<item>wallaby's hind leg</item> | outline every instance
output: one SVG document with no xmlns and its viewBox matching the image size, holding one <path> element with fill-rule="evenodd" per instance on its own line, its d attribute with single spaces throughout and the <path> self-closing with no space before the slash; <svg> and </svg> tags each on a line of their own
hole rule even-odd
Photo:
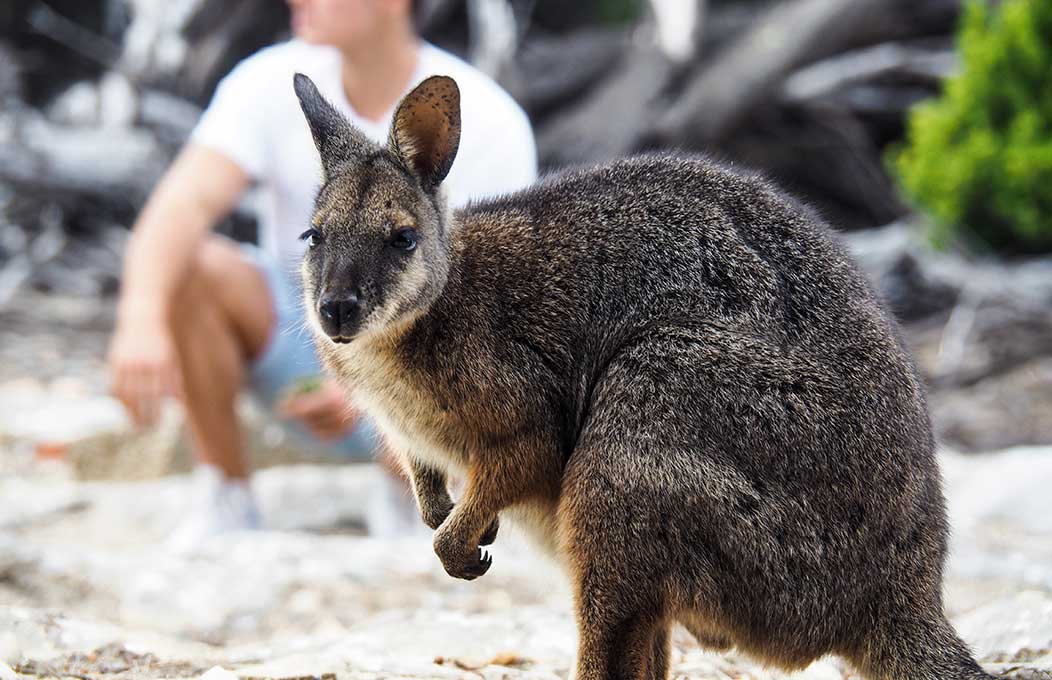
<svg viewBox="0 0 1052 680">
<path fill-rule="evenodd" d="M 957 636 L 948 622 L 941 618 L 936 622 L 900 620 L 886 626 L 884 630 L 874 633 L 858 652 L 848 657 L 855 664 L 867 680 L 989 680 L 993 677 L 985 673 L 973 659 L 967 647 Z"/>
<path fill-rule="evenodd" d="M 666 621 L 660 621 L 654 628 L 652 638 L 652 653 L 649 666 L 645 677 L 649 680 L 664 680 L 668 677 L 669 671 L 670 643 L 670 624 Z"/>
<path fill-rule="evenodd" d="M 580 635 L 578 655 L 574 680 L 666 680 L 668 671 L 668 624 L 651 613 L 634 613 L 623 612 L 616 619 L 605 615 L 591 616 L 587 606 L 581 606 L 591 596 L 583 594 L 578 606 L 578 620 Z"/>
<path fill-rule="evenodd" d="M 662 542 L 645 528 L 653 522 L 645 505 L 630 490 L 640 486 L 626 478 L 624 472 L 603 468 L 622 457 L 605 446 L 577 447 L 564 477 L 558 515 L 561 546 L 575 592 L 575 604 L 580 638 L 575 680 L 666 680 L 668 670 L 670 616 L 668 612 L 668 563 Z"/>
</svg>

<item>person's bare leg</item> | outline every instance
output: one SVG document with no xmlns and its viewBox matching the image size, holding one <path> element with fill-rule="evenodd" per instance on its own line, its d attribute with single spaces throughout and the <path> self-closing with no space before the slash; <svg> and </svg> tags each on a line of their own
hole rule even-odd
<svg viewBox="0 0 1052 680">
<path fill-rule="evenodd" d="M 195 460 L 219 468 L 228 480 L 236 482 L 247 479 L 250 469 L 235 408 L 236 399 L 244 380 L 248 362 L 262 352 L 274 330 L 276 319 L 270 289 L 262 272 L 244 257 L 236 245 L 220 237 L 212 237 L 203 244 L 180 294 L 172 319 L 183 387 L 182 400 L 193 440 Z M 382 535 L 403 535 L 423 525 L 416 512 L 406 478 L 390 454 L 380 456 L 383 479 L 379 488 L 374 491 L 374 501 L 380 501 L 369 524 Z"/>
<path fill-rule="evenodd" d="M 210 237 L 201 247 L 173 310 L 172 324 L 179 357 L 182 382 L 182 400 L 193 442 L 195 460 L 219 467 L 229 479 L 245 479 L 249 468 L 235 405 L 236 399 L 244 380 L 247 363 L 262 351 L 276 323 L 270 291 L 263 274 L 243 256 L 236 245 L 220 237 Z"/>
</svg>

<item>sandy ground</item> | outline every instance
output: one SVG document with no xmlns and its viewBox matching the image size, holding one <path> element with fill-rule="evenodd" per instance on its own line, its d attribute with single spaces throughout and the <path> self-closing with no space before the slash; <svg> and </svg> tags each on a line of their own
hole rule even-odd
<svg viewBox="0 0 1052 680">
<path fill-rule="evenodd" d="M 143 481 L 82 482 L 71 479 L 65 465 L 34 463 L 0 478 L 0 659 L 24 675 L 102 678 L 194 677 L 219 664 L 243 677 L 280 678 L 333 675 L 338 678 L 422 677 L 567 677 L 576 641 L 567 592 L 558 569 L 538 559 L 510 530 L 502 530 L 491 572 L 472 584 L 447 578 L 424 535 L 396 540 L 365 537 L 359 529 L 377 471 L 371 466 L 276 466 L 260 472 L 254 486 L 271 529 L 216 538 L 189 554 L 165 551 L 162 540 L 185 506 L 189 477 L 175 476 Z M 946 585 L 947 606 L 961 632 L 992 670 L 1052 668 L 1052 470 L 1052 450 L 1030 449 L 976 457 L 942 456 L 955 534 Z M 679 678 L 779 678 L 739 656 L 706 654 L 681 630 L 675 640 L 674 673 Z M 820 660 L 799 678 L 851 678 L 836 660 Z M 1011 677 L 1052 677 L 1019 673 Z"/>
</svg>

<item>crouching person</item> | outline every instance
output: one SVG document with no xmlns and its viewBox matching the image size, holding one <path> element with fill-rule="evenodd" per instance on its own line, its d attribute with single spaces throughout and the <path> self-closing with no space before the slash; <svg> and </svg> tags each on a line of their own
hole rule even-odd
<svg viewBox="0 0 1052 680">
<path fill-rule="evenodd" d="M 294 40 L 262 50 L 239 64 L 223 81 L 188 142 L 149 199 L 137 221 L 126 253 L 117 322 L 109 353 L 113 391 L 138 425 L 152 424 L 166 395 L 182 401 L 190 431 L 196 464 L 191 504 L 170 540 L 172 547 L 186 548 L 224 531 L 259 527 L 260 519 L 248 483 L 251 470 L 235 411 L 235 399 L 246 385 L 278 416 L 318 443 L 349 458 L 372 458 L 379 444 L 339 390 L 325 378 L 314 390 L 296 392 L 296 382 L 321 374 L 310 333 L 306 331 L 297 271 L 304 244 L 297 237 L 308 228 L 322 167 L 291 84 L 293 72 L 305 72 L 355 125 L 379 142 L 385 138 L 400 97 L 429 75 L 452 75 L 461 86 L 465 135 L 445 187 L 450 207 L 459 207 L 471 199 L 511 192 L 532 182 L 536 175 L 535 147 L 528 120 L 516 103 L 489 78 L 454 56 L 420 40 L 413 27 L 411 0 L 289 0 Z M 260 245 L 243 247 L 210 232 L 255 184 L 260 198 Z M 409 493 L 392 494 L 390 488 L 377 492 L 409 501 Z"/>
</svg>

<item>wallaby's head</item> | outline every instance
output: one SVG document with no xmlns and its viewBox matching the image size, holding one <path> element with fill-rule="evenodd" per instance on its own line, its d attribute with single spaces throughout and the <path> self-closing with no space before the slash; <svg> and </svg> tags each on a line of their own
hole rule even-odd
<svg viewBox="0 0 1052 680">
<path fill-rule="evenodd" d="M 311 79 L 298 73 L 294 80 L 295 90 L 321 156 L 324 176 L 309 229 L 302 235 L 309 245 L 301 268 L 308 315 L 316 327 L 335 342 L 349 342 L 358 336 L 387 329 L 418 315 L 440 294 L 448 275 L 449 257 L 446 208 L 439 186 L 452 166 L 460 140 L 459 90 L 452 78 L 437 76 L 425 80 L 402 100 L 393 119 L 387 146 L 376 145 L 350 124 L 318 91 Z"/>
</svg>

